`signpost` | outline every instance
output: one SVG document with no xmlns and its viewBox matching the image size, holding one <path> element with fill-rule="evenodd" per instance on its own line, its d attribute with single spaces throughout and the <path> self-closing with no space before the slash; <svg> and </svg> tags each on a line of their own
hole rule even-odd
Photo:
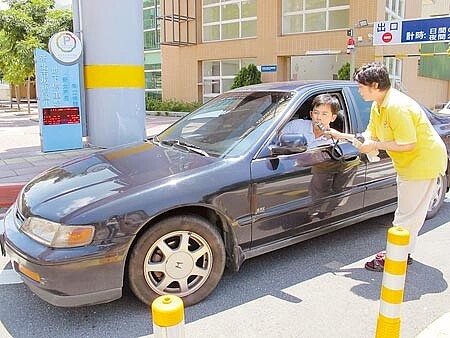
<svg viewBox="0 0 450 338">
<path fill-rule="evenodd" d="M 83 148 L 80 103 L 81 103 L 78 59 L 80 58 L 82 49 L 80 40 L 71 32 L 61 32 L 56 34 L 50 39 L 49 46 L 52 55 L 41 49 L 36 49 L 34 54 L 35 60 L 38 100 L 41 141 L 41 148 L 43 152 Z"/>
<path fill-rule="evenodd" d="M 373 45 L 389 45 L 409 43 L 433 43 L 450 41 L 450 16 L 442 17 L 396 21 L 385 21 L 375 22 L 373 26 Z"/>
</svg>

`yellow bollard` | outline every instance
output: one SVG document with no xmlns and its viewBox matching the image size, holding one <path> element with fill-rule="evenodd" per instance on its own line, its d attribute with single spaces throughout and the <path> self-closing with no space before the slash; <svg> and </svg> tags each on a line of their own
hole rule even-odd
<svg viewBox="0 0 450 338">
<path fill-rule="evenodd" d="M 163 295 L 154 300 L 151 306 L 154 336 L 156 338 L 185 338 L 184 323 L 184 306 L 181 298 L 173 295 Z"/>
<path fill-rule="evenodd" d="M 403 300 L 404 287 L 406 274 L 410 235 L 408 230 L 400 227 L 391 227 L 388 232 L 386 251 L 380 301 L 380 306 L 376 332 L 376 338 L 396 338 L 400 337 L 400 307 Z"/>
</svg>

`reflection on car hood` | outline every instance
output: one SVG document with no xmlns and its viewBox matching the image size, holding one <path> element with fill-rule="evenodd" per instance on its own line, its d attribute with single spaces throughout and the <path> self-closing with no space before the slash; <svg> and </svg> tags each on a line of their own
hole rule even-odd
<svg viewBox="0 0 450 338">
<path fill-rule="evenodd" d="M 146 142 L 140 142 L 107 150 L 82 158 L 75 159 L 44 172 L 35 178 L 26 185 L 19 200 L 20 210 L 25 217 L 36 214 L 46 217 L 45 213 L 52 212 L 50 219 L 54 219 L 63 217 L 76 210 L 87 205 L 106 198 L 113 198 L 119 194 L 125 194 L 136 187 L 162 184 L 169 178 L 182 175 L 195 169 L 218 161 L 217 159 L 180 151 L 173 148 L 166 148 Z"/>
</svg>

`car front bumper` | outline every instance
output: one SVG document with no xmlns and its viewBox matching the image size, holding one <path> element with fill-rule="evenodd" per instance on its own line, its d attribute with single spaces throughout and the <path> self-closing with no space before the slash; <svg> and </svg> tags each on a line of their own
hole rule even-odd
<svg viewBox="0 0 450 338">
<path fill-rule="evenodd" d="M 6 253 L 10 258 L 15 271 L 18 272 L 24 282 L 34 293 L 47 302 L 57 306 L 70 307 L 103 303 L 120 298 L 122 293 L 125 259 L 130 239 L 118 242 L 67 249 L 55 249 L 47 247 L 33 240 L 18 229 L 15 207 L 11 207 L 6 214 L 4 220 L 4 233 L 1 241 Z"/>
</svg>

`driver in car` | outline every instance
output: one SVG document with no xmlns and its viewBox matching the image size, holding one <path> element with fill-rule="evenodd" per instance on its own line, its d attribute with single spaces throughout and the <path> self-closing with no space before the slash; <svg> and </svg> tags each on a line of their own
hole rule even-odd
<svg viewBox="0 0 450 338">
<path fill-rule="evenodd" d="M 320 94 L 313 99 L 312 106 L 310 113 L 311 120 L 299 119 L 293 120 L 286 124 L 280 134 L 303 134 L 307 141 L 308 147 L 313 147 L 325 144 L 330 144 L 331 142 L 330 136 L 324 133 L 324 131 L 330 129 L 330 123 L 336 119 L 340 106 L 338 99 L 330 94 Z"/>
</svg>

